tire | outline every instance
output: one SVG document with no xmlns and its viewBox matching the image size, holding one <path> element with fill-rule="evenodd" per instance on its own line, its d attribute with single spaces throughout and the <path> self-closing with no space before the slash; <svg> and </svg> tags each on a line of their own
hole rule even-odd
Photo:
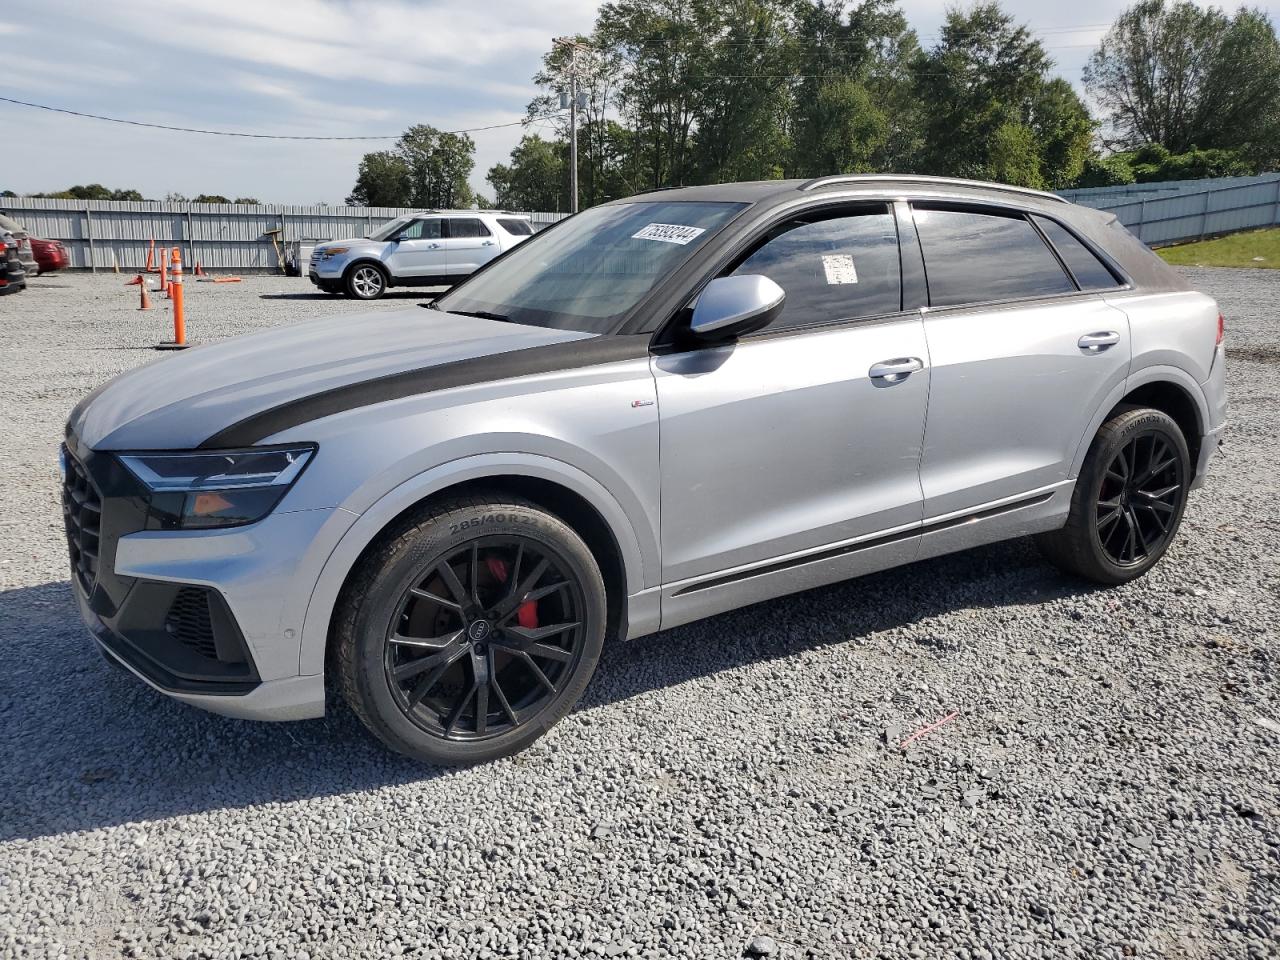
<svg viewBox="0 0 1280 960">
<path fill-rule="evenodd" d="M 365 262 L 355 264 L 347 270 L 343 282 L 344 291 L 348 298 L 363 300 L 375 300 L 381 298 L 386 292 L 389 282 L 387 273 L 378 265 Z"/>
<path fill-rule="evenodd" d="M 1046 558 L 1065 571 L 1102 584 L 1117 585 L 1140 578 L 1160 560 L 1178 531 L 1187 500 L 1191 473 L 1188 446 L 1180 427 L 1167 415 L 1153 408 L 1125 408 L 1101 427 L 1088 452 L 1073 492 L 1067 523 L 1062 529 L 1037 535 L 1036 542 Z"/>
<path fill-rule="evenodd" d="M 562 520 L 521 499 L 495 495 L 450 500 L 422 509 L 388 532 L 362 560 L 344 590 L 335 619 L 331 650 L 342 696 L 367 728 L 390 749 L 426 763 L 458 765 L 491 761 L 524 750 L 571 710 L 585 689 L 599 660 L 606 626 L 606 593 L 597 563 L 583 540 Z"/>
</svg>

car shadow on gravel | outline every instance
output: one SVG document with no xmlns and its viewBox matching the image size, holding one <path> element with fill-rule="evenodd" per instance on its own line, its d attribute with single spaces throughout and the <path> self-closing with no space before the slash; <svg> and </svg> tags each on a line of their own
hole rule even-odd
<svg viewBox="0 0 1280 960">
<path fill-rule="evenodd" d="M 368 736 L 347 709 L 333 709 L 325 719 L 279 724 L 239 721 L 208 714 L 162 696 L 100 657 L 81 625 L 66 581 L 0 592 L 0 641 L 5 647 L 6 667 L 0 674 L 0 769 L 6 784 L 0 791 L 0 840 L 25 839 L 214 810 L 342 795 L 449 775 L 448 769 L 423 766 L 389 753 Z M 1091 591 L 1092 587 L 1061 575 L 1041 561 L 1028 541 L 1015 541 L 925 562 L 768 602 L 608 649 L 579 710 L 595 708 L 756 661 L 775 659 L 834 644 L 861 643 L 868 635 L 960 609 L 1034 603 Z"/>
</svg>

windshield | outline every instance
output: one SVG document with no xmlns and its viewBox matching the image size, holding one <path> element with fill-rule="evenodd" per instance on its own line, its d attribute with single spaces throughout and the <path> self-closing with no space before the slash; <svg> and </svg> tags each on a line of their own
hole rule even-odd
<svg viewBox="0 0 1280 960">
<path fill-rule="evenodd" d="M 401 217 L 386 223 L 369 234 L 367 238 L 378 241 L 386 240 L 395 234 L 414 218 L 412 215 Z"/>
<path fill-rule="evenodd" d="M 746 205 L 738 203 L 657 201 L 607 205 L 592 208 L 520 244 L 502 260 L 437 301 L 439 309 L 509 320 L 517 323 L 606 334 L 657 285 Z"/>
</svg>

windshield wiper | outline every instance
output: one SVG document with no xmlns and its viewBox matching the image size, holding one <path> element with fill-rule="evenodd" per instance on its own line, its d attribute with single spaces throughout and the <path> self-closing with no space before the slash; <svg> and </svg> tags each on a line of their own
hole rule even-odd
<svg viewBox="0 0 1280 960">
<path fill-rule="evenodd" d="M 476 311 L 454 310 L 452 311 L 447 311 L 455 314 L 503 322 L 512 322 L 509 316 L 482 310 Z"/>
</svg>

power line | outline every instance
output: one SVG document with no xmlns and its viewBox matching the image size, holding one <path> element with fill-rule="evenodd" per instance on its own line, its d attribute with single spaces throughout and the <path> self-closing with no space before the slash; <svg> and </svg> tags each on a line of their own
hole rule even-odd
<svg viewBox="0 0 1280 960">
<path fill-rule="evenodd" d="M 298 141 L 345 141 L 398 140 L 400 135 L 334 136 L 315 136 L 268 134 L 216 130 L 185 127 L 139 121 L 93 114 L 0 96 L 0 101 L 71 116 L 167 131 L 219 136 L 260 139 Z M 526 118 L 520 120 L 456 130 L 439 131 L 446 134 L 465 134 L 526 124 L 533 118 Z M 548 118 L 560 116 L 564 111 L 557 111 L 543 116 Z"/>
</svg>

